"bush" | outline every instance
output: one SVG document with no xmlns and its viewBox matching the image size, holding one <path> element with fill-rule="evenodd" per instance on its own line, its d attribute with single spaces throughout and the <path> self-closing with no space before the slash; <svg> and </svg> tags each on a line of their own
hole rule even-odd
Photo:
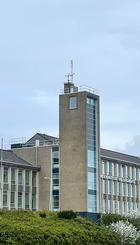
<svg viewBox="0 0 140 245">
<path fill-rule="evenodd" d="M 46 215 L 45 210 L 44 212 L 40 212 L 39 215 L 41 218 L 46 218 Z"/>
<path fill-rule="evenodd" d="M 139 240 L 140 234 L 139 230 L 138 232 L 137 229 L 137 228 L 127 221 L 119 220 L 121 221 L 115 222 L 117 223 L 112 223 L 110 226 L 111 230 L 112 230 L 118 234 L 120 235 L 121 240 L 121 244 L 126 244 L 126 245 L 130 244 L 134 244 L 135 243 L 138 238 Z"/>
<path fill-rule="evenodd" d="M 107 226 L 111 224 L 111 223 L 115 223 L 119 221 L 120 220 L 127 221 L 127 218 L 124 216 L 117 214 L 103 214 L 102 217 L 102 223 Z"/>
<path fill-rule="evenodd" d="M 72 219 L 77 218 L 77 213 L 76 213 L 71 210 L 67 210 L 69 211 L 61 211 L 58 213 L 58 217 L 61 218 L 68 219 Z"/>
</svg>

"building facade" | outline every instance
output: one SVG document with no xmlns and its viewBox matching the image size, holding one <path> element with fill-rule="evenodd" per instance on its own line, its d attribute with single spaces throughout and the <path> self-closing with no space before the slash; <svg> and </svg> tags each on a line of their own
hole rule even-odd
<svg viewBox="0 0 140 245">
<path fill-rule="evenodd" d="M 11 145 L 11 152 L 24 161 L 24 165 L 6 165 L 6 161 L 2 167 L 2 177 L 1 179 L 3 188 L 1 196 L 1 207 L 10 209 L 15 208 L 20 208 L 22 202 L 22 208 L 34 210 L 50 209 L 53 210 L 72 210 L 78 212 L 84 216 L 92 216 L 101 212 L 121 213 L 128 212 L 132 209 L 140 208 L 140 196 L 139 192 L 140 176 L 140 161 L 139 157 L 132 156 L 104 149 L 100 149 L 100 100 L 96 91 L 86 86 L 80 87 L 75 87 L 73 83 L 68 82 L 64 84 L 64 89 L 59 98 L 59 138 L 39 133 L 36 134 L 24 144 L 19 142 Z M 36 171 L 36 193 L 34 193 L 34 180 Z M 29 179 L 29 187 L 28 189 L 26 180 Z M 5 207 L 4 200 L 8 200 Z M 11 194 L 13 191 L 15 187 L 15 194 Z M 15 199 L 15 205 L 11 204 Z M 22 182 L 19 181 L 22 177 Z"/>
</svg>

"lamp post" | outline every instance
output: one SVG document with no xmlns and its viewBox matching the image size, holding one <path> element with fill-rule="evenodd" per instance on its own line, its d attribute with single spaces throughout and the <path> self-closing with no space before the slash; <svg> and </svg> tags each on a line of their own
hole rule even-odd
<svg viewBox="0 0 140 245">
<path fill-rule="evenodd" d="M 50 181 L 50 197 L 49 206 L 49 210 L 52 210 L 52 179 L 48 177 L 44 177 L 44 179 L 49 179 Z"/>
</svg>

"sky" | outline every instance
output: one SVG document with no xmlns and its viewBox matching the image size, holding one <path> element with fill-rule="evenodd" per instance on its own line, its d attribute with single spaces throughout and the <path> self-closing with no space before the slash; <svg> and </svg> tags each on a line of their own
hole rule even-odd
<svg viewBox="0 0 140 245">
<path fill-rule="evenodd" d="M 0 116 L 0 138 L 3 138 L 5 148 L 8 145 L 11 139 L 16 138 L 26 137 L 26 141 L 38 132 L 55 136 L 59 136 L 59 95 L 62 88 L 63 90 L 63 83 L 67 81 L 66 75 L 70 72 L 70 61 L 73 60 L 74 70 L 74 82 L 76 86 L 85 85 L 98 89 L 100 98 L 100 129 L 101 147 L 107 149 L 118 151 L 132 155 L 140 156 L 140 82 L 140 1 L 138 0 L 99 0 L 28 0 L 0 0 Z"/>
</svg>

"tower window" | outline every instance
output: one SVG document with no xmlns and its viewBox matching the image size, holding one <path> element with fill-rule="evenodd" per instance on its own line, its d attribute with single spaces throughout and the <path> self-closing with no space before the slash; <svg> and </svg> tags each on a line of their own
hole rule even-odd
<svg viewBox="0 0 140 245">
<path fill-rule="evenodd" d="M 76 108 L 76 97 L 70 97 L 69 100 L 69 109 L 73 109 Z"/>
</svg>

